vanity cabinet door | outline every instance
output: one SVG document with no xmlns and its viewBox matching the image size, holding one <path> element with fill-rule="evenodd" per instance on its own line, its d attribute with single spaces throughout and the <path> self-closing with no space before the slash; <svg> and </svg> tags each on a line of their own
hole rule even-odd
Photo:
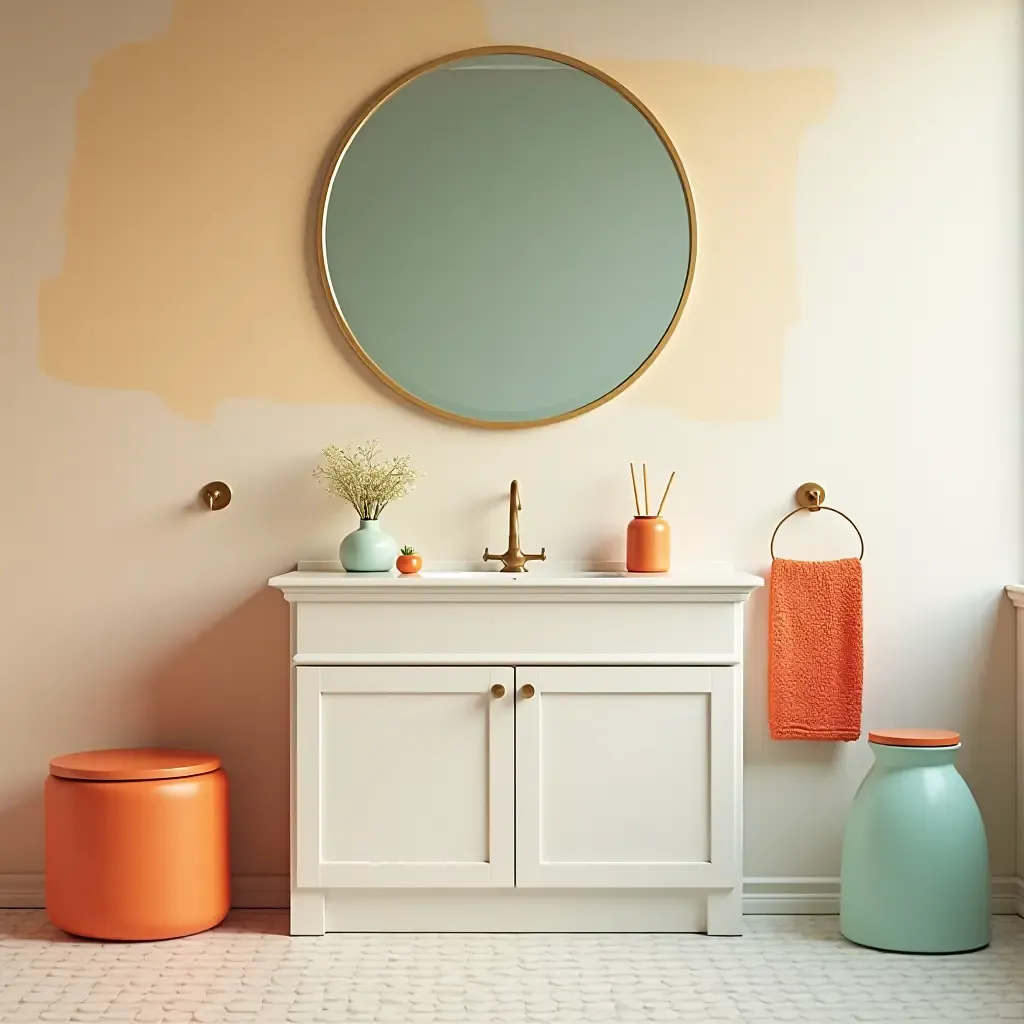
<svg viewBox="0 0 1024 1024">
<path fill-rule="evenodd" d="M 726 667 L 541 667 L 516 669 L 517 834 L 516 883 L 518 887 L 733 887 L 740 872 L 740 811 L 741 763 L 738 668 Z"/>
<path fill-rule="evenodd" d="M 514 884 L 514 674 L 511 668 L 467 667 L 299 667 L 296 682 L 296 878 L 298 887 L 435 887 L 510 886 Z"/>
</svg>

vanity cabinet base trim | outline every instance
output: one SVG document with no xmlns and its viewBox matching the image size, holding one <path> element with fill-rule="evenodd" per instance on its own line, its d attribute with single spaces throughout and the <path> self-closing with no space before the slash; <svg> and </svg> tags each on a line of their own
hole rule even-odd
<svg viewBox="0 0 1024 1024">
<path fill-rule="evenodd" d="M 331 932 L 376 932 L 561 933 L 683 933 L 704 932 L 722 935 L 742 934 L 741 891 L 737 889 L 724 891 L 664 889 L 542 890 L 364 890 L 326 890 L 325 929 Z"/>
<path fill-rule="evenodd" d="M 739 886 L 731 889 L 712 891 L 707 894 L 706 931 L 708 935 L 737 936 L 742 934 L 743 907 L 742 890 Z"/>
<path fill-rule="evenodd" d="M 293 888 L 291 892 L 290 909 L 290 934 L 294 936 L 305 935 L 324 935 L 326 930 L 326 893 L 322 890 Z"/>
</svg>

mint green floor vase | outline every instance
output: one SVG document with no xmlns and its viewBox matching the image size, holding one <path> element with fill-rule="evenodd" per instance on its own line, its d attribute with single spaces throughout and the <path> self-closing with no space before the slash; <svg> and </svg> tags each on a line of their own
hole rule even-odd
<svg viewBox="0 0 1024 1024">
<path fill-rule="evenodd" d="M 987 842 L 983 822 L 972 793 L 954 765 L 960 746 L 898 746 L 871 742 L 875 762 L 855 796 L 845 830 L 842 852 L 840 931 L 852 942 L 878 949 L 914 953 L 956 953 L 980 949 L 990 942 L 990 881 Z"/>
</svg>

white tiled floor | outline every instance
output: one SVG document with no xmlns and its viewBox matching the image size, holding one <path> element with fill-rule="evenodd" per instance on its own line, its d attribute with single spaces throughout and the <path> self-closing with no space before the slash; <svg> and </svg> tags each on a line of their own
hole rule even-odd
<svg viewBox="0 0 1024 1024">
<path fill-rule="evenodd" d="M 966 956 L 932 957 L 884 954 L 851 946 L 839 937 L 835 917 L 748 917 L 746 937 L 607 935 L 331 935 L 321 938 L 287 938 L 284 913 L 235 912 L 219 930 L 184 939 L 152 944 L 113 944 L 75 940 L 50 927 L 40 911 L 0 911 L 0 1022 L 71 1021 L 200 1022 L 513 1021 L 803 1021 L 997 1021 L 1024 1018 L 1024 919 L 996 917 L 992 947 Z"/>
</svg>

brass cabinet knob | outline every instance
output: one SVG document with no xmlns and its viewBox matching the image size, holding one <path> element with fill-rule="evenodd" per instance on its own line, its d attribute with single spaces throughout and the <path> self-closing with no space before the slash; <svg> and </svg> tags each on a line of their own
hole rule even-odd
<svg viewBox="0 0 1024 1024">
<path fill-rule="evenodd" d="M 491 686 L 490 692 L 493 698 L 500 699 L 504 697 L 506 691 L 504 685 L 497 683 Z"/>
<path fill-rule="evenodd" d="M 526 683 L 521 689 L 521 696 L 525 699 L 532 698 L 535 694 L 535 688 L 532 684 Z"/>
</svg>

